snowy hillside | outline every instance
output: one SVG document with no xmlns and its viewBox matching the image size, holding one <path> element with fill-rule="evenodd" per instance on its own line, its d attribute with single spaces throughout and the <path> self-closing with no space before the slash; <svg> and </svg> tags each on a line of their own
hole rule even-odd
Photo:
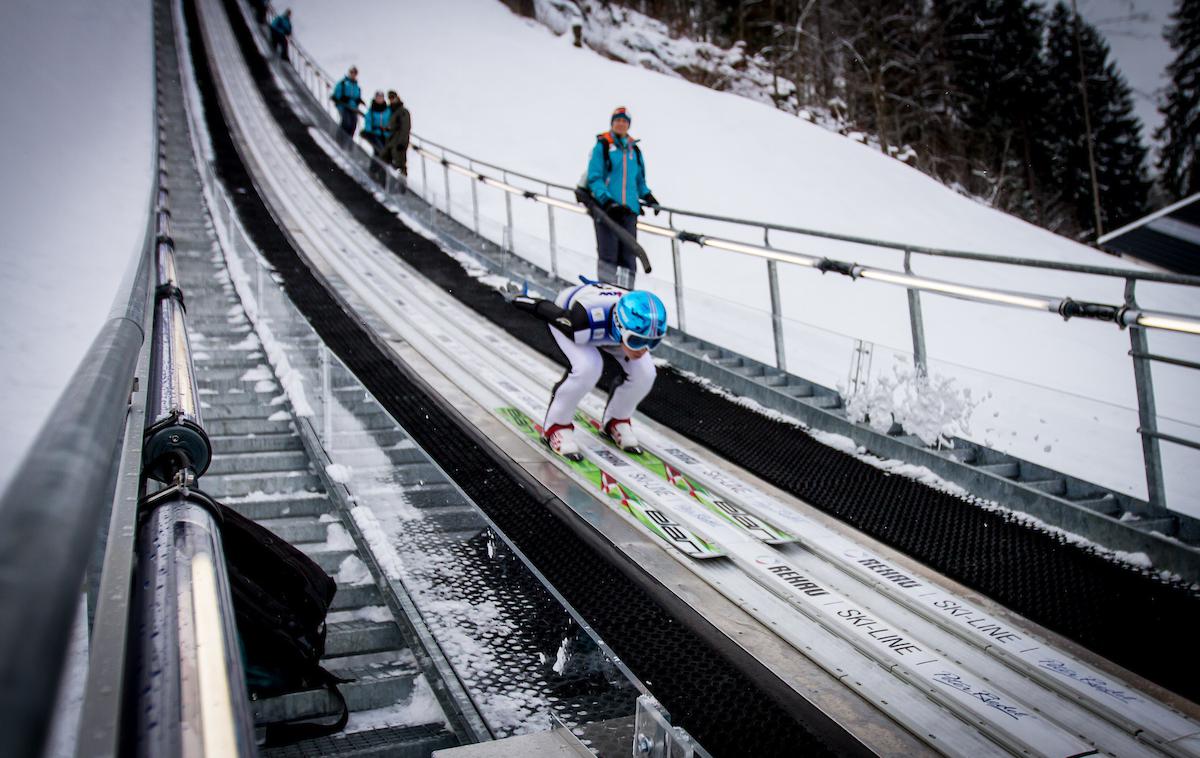
<svg viewBox="0 0 1200 758">
<path fill-rule="evenodd" d="M 111 0 L 100 4 L 86 0 L 9 0 L 0 7 L 0 71 L 4 72 L 6 100 L 0 114 L 0 318 L 0 492 L 104 321 L 129 260 L 143 244 L 148 216 L 152 176 L 153 70 L 150 3 L 146 0 Z"/>
</svg>

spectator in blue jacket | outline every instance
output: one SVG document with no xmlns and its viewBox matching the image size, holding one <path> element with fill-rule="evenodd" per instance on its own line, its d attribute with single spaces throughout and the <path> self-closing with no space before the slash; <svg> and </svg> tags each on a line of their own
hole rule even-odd
<svg viewBox="0 0 1200 758">
<path fill-rule="evenodd" d="M 270 26 L 272 48 L 277 51 L 283 60 L 288 60 L 288 38 L 292 35 L 291 9 L 289 8 L 272 20 Z"/>
<path fill-rule="evenodd" d="M 345 133 L 347 140 L 352 139 L 357 127 L 359 112 L 358 107 L 365 104 L 361 97 L 361 90 L 357 81 L 358 71 L 356 66 L 351 66 L 347 75 L 340 80 L 332 91 L 331 98 L 339 111 L 340 119 L 340 128 Z"/>
<path fill-rule="evenodd" d="M 589 161 L 586 178 L 587 188 L 604 212 L 636 239 L 636 222 L 644 204 L 657 209 L 658 202 L 647 186 L 643 156 L 636 140 L 629 135 L 631 118 L 626 108 L 617 107 L 610 118 L 610 131 L 598 135 Z M 622 241 L 613 230 L 597 219 L 595 223 L 598 257 L 597 279 L 633 290 L 636 273 L 636 255 L 634 250 Z"/>
<path fill-rule="evenodd" d="M 388 125 L 391 114 L 391 110 L 386 103 L 384 93 L 376 90 L 373 100 L 366 113 L 362 132 L 362 136 L 373 146 L 375 155 L 380 155 L 383 151 L 388 137 Z"/>
</svg>

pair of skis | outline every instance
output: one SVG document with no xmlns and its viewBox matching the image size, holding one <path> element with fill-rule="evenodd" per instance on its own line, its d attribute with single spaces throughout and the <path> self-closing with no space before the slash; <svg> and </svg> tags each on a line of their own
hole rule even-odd
<svg viewBox="0 0 1200 758">
<path fill-rule="evenodd" d="M 636 452 L 625 451 L 616 446 L 603 431 L 598 420 L 580 411 L 575 415 L 576 426 L 604 442 L 609 455 L 632 462 L 698 502 L 710 512 L 765 544 L 780 544 L 796 541 L 794 536 L 717 495 L 647 450 Z M 577 474 L 605 496 L 616 507 L 635 520 L 645 531 L 679 551 L 696 559 L 718 558 L 725 555 L 725 551 L 715 542 L 681 524 L 669 514 L 644 501 L 607 471 L 585 457 L 579 460 L 562 458 Z M 532 440 L 542 440 L 541 427 L 519 409 L 510 406 L 497 409 L 498 414 L 520 432 Z"/>
</svg>

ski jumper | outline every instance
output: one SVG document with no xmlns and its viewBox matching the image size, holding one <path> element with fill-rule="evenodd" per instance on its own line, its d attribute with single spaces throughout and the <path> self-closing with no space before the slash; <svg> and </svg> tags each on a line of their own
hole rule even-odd
<svg viewBox="0 0 1200 758">
<path fill-rule="evenodd" d="M 625 375 L 611 395 L 602 417 L 602 427 L 614 419 L 629 419 L 639 404 L 651 390 L 657 371 L 648 350 L 635 360 L 626 356 L 612 326 L 612 312 L 618 301 L 628 291 L 611 285 L 589 283 L 566 288 L 560 292 L 552 305 L 546 301 L 536 301 L 532 307 L 522 307 L 548 322 L 552 337 L 569 362 L 569 368 L 561 380 L 555 385 L 543 427 L 547 432 L 557 426 L 573 426 L 573 418 L 578 404 L 600 379 L 603 367 L 602 349 L 613 356 Z"/>
</svg>

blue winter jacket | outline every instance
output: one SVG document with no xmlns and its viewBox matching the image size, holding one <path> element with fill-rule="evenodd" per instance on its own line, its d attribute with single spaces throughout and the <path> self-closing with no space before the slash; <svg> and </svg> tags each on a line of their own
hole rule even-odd
<svg viewBox="0 0 1200 758">
<path fill-rule="evenodd" d="M 272 29 L 285 36 L 290 36 L 292 32 L 292 24 L 289 18 L 285 15 L 282 14 L 277 16 L 272 20 L 270 25 Z"/>
<path fill-rule="evenodd" d="M 387 133 L 387 128 L 390 118 L 392 112 L 390 107 L 386 107 L 381 110 L 377 110 L 372 107 L 367 108 L 362 130 L 362 134 L 375 134 L 381 137 L 386 137 Z"/>
<path fill-rule="evenodd" d="M 650 193 L 645 178 L 644 163 L 636 146 L 637 140 L 616 137 L 610 131 L 598 136 L 590 158 L 587 171 L 587 185 L 595 199 L 602 205 L 611 200 L 626 206 L 635 213 L 639 213 L 641 208 L 640 200 Z M 606 151 L 609 157 L 607 165 L 605 159 Z"/>
<path fill-rule="evenodd" d="M 347 76 L 340 80 L 334 88 L 331 98 L 340 110 L 356 110 L 361 101 L 361 89 L 357 82 L 351 79 Z"/>
</svg>

